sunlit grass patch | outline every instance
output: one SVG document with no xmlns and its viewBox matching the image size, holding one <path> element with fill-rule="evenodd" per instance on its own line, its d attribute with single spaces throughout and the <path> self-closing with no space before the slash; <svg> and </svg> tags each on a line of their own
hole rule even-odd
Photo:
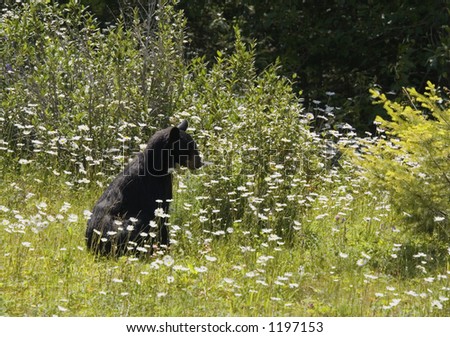
<svg viewBox="0 0 450 337">
<path fill-rule="evenodd" d="M 107 183 L 105 177 L 102 184 L 66 184 L 68 177 L 63 175 L 47 175 L 30 167 L 18 173 L 6 172 L 1 187 L 0 211 L 2 216 L 3 275 L 2 311 L 4 315 L 28 316 L 191 316 L 232 315 L 303 316 L 307 315 L 354 316 L 448 316 L 449 300 L 449 247 L 432 237 L 421 237 L 405 230 L 400 216 L 390 208 L 385 195 L 372 193 L 347 163 L 343 171 L 333 168 L 321 170 L 314 178 L 305 176 L 300 165 L 296 171 L 286 171 L 281 164 L 269 165 L 268 170 L 242 175 L 232 167 L 219 162 L 194 175 L 183 171 L 174 173 L 174 198 L 171 208 L 170 225 L 172 244 L 166 255 L 161 251 L 148 259 L 138 259 L 132 256 L 115 259 L 98 258 L 86 252 L 84 236 L 86 221 L 93 204 Z M 220 146 L 210 139 L 213 149 Z"/>
<path fill-rule="evenodd" d="M 166 255 L 157 255 L 148 260 L 140 260 L 133 257 L 110 259 L 97 258 L 86 252 L 83 234 L 85 226 L 84 212 L 94 198 L 89 190 L 75 191 L 61 185 L 54 186 L 34 199 L 34 206 L 19 210 L 17 203 L 2 207 L 3 285 L 3 314 L 17 316 L 65 316 L 104 316 L 133 315 L 137 316 L 280 315 L 382 316 L 413 315 L 448 315 L 449 275 L 445 263 L 433 263 L 434 254 L 417 251 L 409 261 L 405 249 L 407 236 L 377 222 L 376 229 L 362 235 L 364 229 L 371 225 L 368 219 L 358 218 L 361 213 L 372 218 L 386 211 L 372 206 L 370 198 L 366 198 L 367 205 L 360 199 L 355 210 L 347 210 L 347 227 L 344 232 L 342 219 L 333 215 L 329 203 L 315 210 L 304 219 L 309 229 L 294 233 L 295 238 L 291 244 L 280 244 L 270 231 L 263 230 L 250 233 L 237 225 L 223 234 L 205 232 L 176 222 L 171 226 L 180 226 L 174 235 L 175 243 Z M 419 271 L 412 274 L 403 272 L 406 263 Z M 15 193 L 10 184 L 3 184 L 2 188 L 9 193 Z M 395 217 L 389 215 L 385 221 L 395 221 Z M 56 188 L 60 191 L 57 195 L 50 192 Z M 320 217 L 325 210 L 331 215 Z"/>
</svg>

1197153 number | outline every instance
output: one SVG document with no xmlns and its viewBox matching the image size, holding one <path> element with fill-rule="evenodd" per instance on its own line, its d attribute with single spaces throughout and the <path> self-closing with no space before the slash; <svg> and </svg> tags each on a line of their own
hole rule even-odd
<svg viewBox="0 0 450 337">
<path fill-rule="evenodd" d="M 322 322 L 280 322 L 276 323 L 273 322 L 269 323 L 270 328 L 268 332 L 291 332 L 296 333 L 294 332 L 304 333 L 323 332 L 324 327 Z"/>
</svg>

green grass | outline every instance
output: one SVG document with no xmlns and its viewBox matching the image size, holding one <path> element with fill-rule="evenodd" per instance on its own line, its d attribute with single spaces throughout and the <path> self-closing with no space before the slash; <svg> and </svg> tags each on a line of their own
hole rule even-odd
<svg viewBox="0 0 450 337">
<path fill-rule="evenodd" d="M 84 239 L 85 220 L 84 211 L 90 209 L 103 189 L 93 186 L 76 190 L 64 184 L 61 178 L 52 178 L 45 182 L 34 180 L 32 175 L 6 175 L 1 185 L 1 237 L 2 249 L 0 314 L 11 316 L 306 316 L 449 316 L 449 255 L 446 249 L 433 246 L 431 239 L 414 239 L 409 233 L 396 229 L 399 220 L 393 213 L 377 204 L 373 195 L 366 194 L 346 202 L 345 219 L 341 207 L 336 207 L 333 190 L 329 192 L 327 201 L 317 202 L 306 215 L 289 243 L 261 231 L 245 231 L 239 222 L 222 233 L 213 233 L 195 228 L 195 215 L 179 208 L 188 199 L 184 193 L 176 194 L 172 219 L 172 228 L 175 242 L 168 253 L 143 260 L 126 257 L 118 259 L 97 259 L 86 251 Z M 183 182 L 194 183 L 202 176 L 191 176 Z"/>
</svg>

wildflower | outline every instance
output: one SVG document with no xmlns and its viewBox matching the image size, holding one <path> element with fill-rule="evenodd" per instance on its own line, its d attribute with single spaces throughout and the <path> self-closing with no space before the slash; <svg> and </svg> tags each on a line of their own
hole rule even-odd
<svg viewBox="0 0 450 337">
<path fill-rule="evenodd" d="M 208 269 L 207 267 L 203 266 L 199 267 L 196 267 L 193 269 L 199 273 L 203 273 L 207 271 Z"/>
<path fill-rule="evenodd" d="M 368 279 L 372 279 L 373 280 L 378 279 L 378 276 L 368 274 L 364 274 L 364 277 Z"/>
<path fill-rule="evenodd" d="M 360 267 L 361 267 L 367 264 L 368 260 L 366 259 L 360 259 L 357 261 L 357 265 Z"/>
<path fill-rule="evenodd" d="M 381 297 L 379 298 L 386 296 L 382 293 L 377 293 L 379 292 L 375 293 L 375 297 Z"/>
<path fill-rule="evenodd" d="M 148 250 L 146 248 L 142 247 L 138 247 L 135 249 L 141 252 L 146 253 Z"/>
<path fill-rule="evenodd" d="M 127 292 L 123 292 L 119 294 L 122 296 L 127 296 L 130 294 Z"/>
<path fill-rule="evenodd" d="M 270 234 L 268 237 L 268 241 L 276 241 L 281 239 L 283 239 L 275 234 Z"/>
<path fill-rule="evenodd" d="M 301 276 L 304 276 L 305 272 L 305 267 L 303 266 L 299 266 L 298 270 L 298 274 Z"/>
<path fill-rule="evenodd" d="M 240 246 L 241 251 L 242 253 L 249 252 L 253 252 L 256 250 L 250 246 Z"/>
<path fill-rule="evenodd" d="M 68 211 L 71 207 L 71 204 L 67 202 L 64 202 L 60 209 L 60 212 L 63 213 L 67 212 L 67 209 Z"/>
<path fill-rule="evenodd" d="M 344 259 L 348 258 L 348 254 L 340 252 L 339 255 L 340 257 Z"/>
<path fill-rule="evenodd" d="M 406 293 L 406 294 L 414 297 L 418 297 L 419 295 L 415 292 L 411 290 L 411 291 L 404 292 Z"/>
<path fill-rule="evenodd" d="M 258 218 L 262 220 L 268 220 L 268 217 L 263 214 L 259 213 L 258 214 Z"/>
<path fill-rule="evenodd" d="M 68 219 L 68 221 L 74 223 L 78 221 L 78 216 L 75 214 L 69 214 Z"/>
<path fill-rule="evenodd" d="M 159 298 L 167 296 L 167 293 L 165 292 L 158 292 L 157 295 L 158 299 Z"/>
<path fill-rule="evenodd" d="M 245 273 L 246 277 L 251 278 L 255 277 L 257 274 L 253 271 L 249 271 L 251 272 L 247 272 L 246 275 Z"/>
<path fill-rule="evenodd" d="M 113 277 L 112 282 L 117 283 L 123 283 L 123 280 L 121 279 L 114 278 Z"/>
<path fill-rule="evenodd" d="M 158 208 L 156 209 L 155 209 L 154 213 L 156 217 L 162 218 L 166 218 L 170 217 L 170 215 L 165 213 L 163 209 L 164 208 Z"/>
<path fill-rule="evenodd" d="M 31 247 L 31 243 L 29 242 L 22 242 L 22 244 L 23 246 L 28 248 Z"/>
<path fill-rule="evenodd" d="M 306 117 L 308 120 L 313 120 L 314 119 L 314 115 L 312 113 L 308 113 L 307 112 Z"/>
<path fill-rule="evenodd" d="M 43 202 L 41 202 L 37 204 L 36 207 L 41 210 L 42 209 L 44 209 L 44 211 L 47 207 L 47 203 Z"/>
<path fill-rule="evenodd" d="M 172 276 L 167 276 L 167 283 L 170 284 L 174 282 L 175 278 Z"/>
<path fill-rule="evenodd" d="M 92 212 L 88 210 L 84 210 L 83 213 L 84 218 L 85 220 L 89 220 L 92 214 Z"/>
<path fill-rule="evenodd" d="M 58 310 L 61 310 L 59 311 L 64 312 L 68 311 L 68 309 L 62 306 L 58 305 Z"/>
<path fill-rule="evenodd" d="M 413 255 L 414 258 L 426 257 L 427 255 L 421 252 L 420 252 L 417 254 Z"/>
<path fill-rule="evenodd" d="M 228 284 L 233 284 L 235 281 L 232 279 L 228 278 L 224 278 L 223 281 Z"/>
<path fill-rule="evenodd" d="M 163 258 L 163 264 L 168 267 L 172 266 L 174 263 L 174 258 L 169 255 L 165 255 Z"/>
<path fill-rule="evenodd" d="M 114 224 L 118 226 L 122 225 L 124 223 L 120 220 L 114 220 Z"/>
<path fill-rule="evenodd" d="M 78 126 L 78 130 L 83 131 L 89 131 L 89 127 L 86 125 L 83 124 Z"/>
<path fill-rule="evenodd" d="M 435 307 L 440 310 L 444 307 L 443 306 L 441 302 L 437 300 L 433 300 L 431 303 L 431 306 L 434 307 Z"/>
<path fill-rule="evenodd" d="M 390 307 L 394 307 L 398 305 L 401 301 L 401 299 L 393 299 L 389 304 Z"/>
<path fill-rule="evenodd" d="M 435 216 L 434 219 L 435 222 L 440 222 L 446 219 L 444 218 L 446 217 L 440 216 Z"/>
<path fill-rule="evenodd" d="M 424 278 L 425 281 L 429 283 L 433 283 L 434 282 L 434 278 L 432 277 L 428 277 L 430 278 Z"/>
<path fill-rule="evenodd" d="M 271 259 L 275 258 L 272 256 L 267 256 L 263 255 L 258 257 L 257 262 L 259 264 L 264 264 Z"/>
<path fill-rule="evenodd" d="M 217 258 L 212 256 L 206 255 L 205 254 L 205 259 L 210 262 L 214 262 L 217 261 Z"/>
<path fill-rule="evenodd" d="M 189 271 L 189 268 L 179 265 L 175 265 L 173 268 L 173 270 L 180 271 Z"/>
<path fill-rule="evenodd" d="M 323 213 L 325 214 L 321 214 L 315 217 L 315 220 L 320 220 L 328 216 L 329 214 L 327 213 Z"/>
<path fill-rule="evenodd" d="M 160 268 L 160 266 L 158 262 L 156 261 L 154 261 L 150 263 L 150 269 L 154 269 L 156 270 Z"/>
</svg>

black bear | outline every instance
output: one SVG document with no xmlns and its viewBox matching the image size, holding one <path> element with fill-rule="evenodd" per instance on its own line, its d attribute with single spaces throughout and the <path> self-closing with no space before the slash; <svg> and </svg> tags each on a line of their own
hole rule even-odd
<svg viewBox="0 0 450 337">
<path fill-rule="evenodd" d="M 178 165 L 194 169 L 201 168 L 202 162 L 196 144 L 190 135 L 185 132 L 188 125 L 187 121 L 182 121 L 178 127 L 170 127 L 156 132 L 149 141 L 145 150 L 126 166 L 123 172 L 115 178 L 94 206 L 92 214 L 87 224 L 86 237 L 88 249 L 97 254 L 113 256 L 119 256 L 129 252 L 139 254 L 152 254 L 154 243 L 158 242 L 163 246 L 169 246 L 169 236 L 167 227 L 163 222 L 164 214 L 168 214 L 169 202 L 172 197 L 172 180 L 171 171 Z M 155 218 L 155 210 L 158 214 Z"/>
</svg>

